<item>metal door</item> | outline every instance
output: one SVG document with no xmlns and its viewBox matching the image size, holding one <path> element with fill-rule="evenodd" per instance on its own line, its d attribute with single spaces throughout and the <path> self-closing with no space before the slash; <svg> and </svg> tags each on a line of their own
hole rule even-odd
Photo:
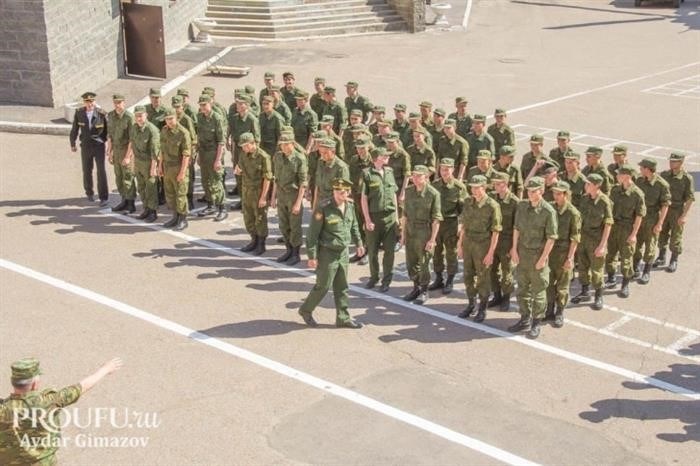
<svg viewBox="0 0 700 466">
<path fill-rule="evenodd" d="M 162 8 L 157 6 L 128 3 L 122 3 L 123 22 L 124 26 L 125 58 L 127 74 L 161 78 L 166 78 L 164 34 Z"/>
</svg>

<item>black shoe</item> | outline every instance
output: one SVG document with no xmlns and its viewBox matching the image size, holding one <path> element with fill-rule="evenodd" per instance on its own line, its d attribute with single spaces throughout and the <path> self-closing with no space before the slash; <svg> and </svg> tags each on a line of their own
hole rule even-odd
<svg viewBox="0 0 700 466">
<path fill-rule="evenodd" d="M 436 273 L 435 280 L 431 283 L 429 285 L 427 289 L 431 291 L 439 289 L 443 289 L 445 284 L 444 285 L 442 273 Z"/>
<path fill-rule="evenodd" d="M 597 310 L 602 310 L 603 306 L 603 301 L 602 288 L 595 290 L 595 295 L 594 302 L 591 307 L 594 310 L 599 311 Z"/>
<path fill-rule="evenodd" d="M 678 254 L 676 253 L 672 253 L 670 261 L 668 266 L 666 270 L 667 272 L 672 273 L 676 272 L 678 264 Z"/>
<path fill-rule="evenodd" d="M 666 255 L 666 249 L 662 247 L 659 251 L 658 257 L 656 259 L 653 263 L 653 268 L 659 268 L 664 266 L 665 265 Z"/>
<path fill-rule="evenodd" d="M 478 310 L 476 315 L 474 318 L 474 322 L 480 323 L 484 321 L 486 316 L 487 300 L 485 299 L 484 301 L 480 300 Z"/>
<path fill-rule="evenodd" d="M 622 286 L 620 291 L 618 295 L 622 298 L 628 298 L 630 294 L 629 287 L 629 283 L 630 279 L 628 278 L 624 278 L 623 276 Z"/>
<path fill-rule="evenodd" d="M 256 256 L 260 256 L 266 252 L 265 237 L 258 236 L 258 241 L 256 246 L 252 253 Z"/>
<path fill-rule="evenodd" d="M 292 247 L 292 253 L 286 262 L 286 265 L 292 266 L 297 264 L 301 261 L 300 254 L 300 247 L 302 246 L 295 246 L 297 247 Z"/>
<path fill-rule="evenodd" d="M 489 308 L 496 307 L 500 305 L 503 299 L 503 297 L 500 289 L 499 289 L 494 292 L 494 295 L 491 300 L 488 301 L 487 306 Z"/>
<path fill-rule="evenodd" d="M 554 320 L 554 304 L 552 301 L 551 303 L 547 303 L 545 316 L 544 317 L 543 321 L 550 321 Z"/>
<path fill-rule="evenodd" d="M 302 318 L 308 327 L 318 327 L 318 323 L 315 320 L 311 314 L 302 313 L 301 311 L 298 311 L 298 313 Z"/>
<path fill-rule="evenodd" d="M 468 318 L 474 313 L 476 305 L 475 302 L 475 298 L 469 297 L 468 300 L 468 304 L 464 310 L 459 314 L 458 313 L 458 317 L 465 319 Z"/>
<path fill-rule="evenodd" d="M 128 203 L 126 199 L 122 199 L 120 203 L 117 205 L 111 208 L 111 211 L 114 212 L 118 212 L 126 210 L 127 206 L 128 208 Z"/>
<path fill-rule="evenodd" d="M 365 284 L 365 288 L 368 289 L 372 289 L 375 287 L 379 280 L 377 279 L 371 279 Z"/>
<path fill-rule="evenodd" d="M 141 214 L 139 214 L 136 218 L 140 220 L 143 220 L 148 217 L 149 213 L 150 213 L 150 209 L 144 208 L 144 209 Z"/>
<path fill-rule="evenodd" d="M 136 210 L 135 201 L 133 200 L 127 200 L 127 204 L 126 213 L 131 214 L 133 214 Z"/>
<path fill-rule="evenodd" d="M 231 211 L 242 210 L 242 203 L 240 202 L 235 202 L 230 205 L 230 209 Z"/>
<path fill-rule="evenodd" d="M 529 318 L 521 317 L 521 319 L 515 324 L 509 327 L 508 328 L 507 330 L 512 333 L 518 332 L 531 328 L 531 321 Z"/>
<path fill-rule="evenodd" d="M 158 217 L 157 215 L 157 211 L 153 209 L 150 209 L 148 216 L 143 220 L 147 223 L 152 223 L 156 221 Z"/>
<path fill-rule="evenodd" d="M 340 328 L 344 328 L 359 329 L 363 327 L 361 323 L 351 319 L 348 320 L 344 321 L 336 321 L 336 327 Z"/>
<path fill-rule="evenodd" d="M 450 294 L 453 290 L 453 284 L 455 275 L 453 274 L 448 274 L 445 283 L 442 293 L 445 295 Z"/>
<path fill-rule="evenodd" d="M 175 214 L 171 217 L 172 218 L 162 225 L 165 228 L 171 228 L 178 224 L 179 219 L 179 215 L 177 214 Z"/>
<path fill-rule="evenodd" d="M 652 266 L 652 263 L 648 262 L 644 264 L 644 266 L 643 271 L 639 281 L 640 284 L 648 284 L 650 281 L 650 274 Z"/>
<path fill-rule="evenodd" d="M 179 217 L 177 224 L 174 226 L 173 230 L 177 231 L 181 231 L 187 228 L 188 227 L 188 223 L 186 218 L 186 214 L 180 214 Z"/>
<path fill-rule="evenodd" d="M 94 195 L 86 195 L 87 200 L 94 203 L 95 199 Z"/>
<path fill-rule="evenodd" d="M 197 213 L 198 218 L 199 217 L 204 217 L 208 215 L 212 214 L 216 212 L 216 210 L 211 203 L 209 203 L 206 208 Z"/>
<path fill-rule="evenodd" d="M 390 284 L 382 284 L 379 289 L 379 290 L 381 293 L 385 293 L 389 291 L 390 287 Z"/>
<path fill-rule="evenodd" d="M 165 205 L 166 203 L 166 201 L 164 197 L 163 198 L 159 197 L 158 200 L 158 205 Z"/>
<path fill-rule="evenodd" d="M 240 251 L 244 252 L 248 252 L 252 251 L 257 248 L 257 244 L 258 240 L 256 235 L 255 237 L 255 235 L 251 237 L 251 241 L 246 245 L 240 248 Z"/>
<path fill-rule="evenodd" d="M 634 261 L 633 264 L 633 274 L 632 278 L 633 280 L 637 280 L 641 278 L 642 272 L 641 265 L 640 261 Z"/>
<path fill-rule="evenodd" d="M 607 273 L 607 277 L 604 284 L 606 289 L 611 289 L 615 288 L 617 284 L 615 274 L 614 272 L 610 273 Z"/>
<path fill-rule="evenodd" d="M 535 339 L 539 337 L 541 331 L 540 326 L 540 320 L 538 319 L 533 319 L 531 326 L 527 334 L 527 338 L 531 339 Z"/>
<path fill-rule="evenodd" d="M 228 217 L 228 213 L 224 205 L 220 205 L 219 207 L 218 205 L 218 211 L 214 219 L 215 222 L 220 222 L 224 220 Z"/>
<path fill-rule="evenodd" d="M 506 293 L 504 294 L 503 294 L 501 302 L 499 306 L 499 310 L 505 312 L 509 310 L 510 306 L 510 293 Z"/>
<path fill-rule="evenodd" d="M 208 200 L 206 196 L 203 196 L 195 200 L 199 203 L 208 203 Z"/>
<path fill-rule="evenodd" d="M 575 296 L 571 299 L 572 304 L 577 304 L 590 300 L 591 297 L 590 292 L 589 285 L 586 284 L 581 286 L 581 291 Z"/>
<path fill-rule="evenodd" d="M 428 301 L 429 297 L 428 289 L 427 285 L 422 287 L 421 286 L 419 295 L 416 298 L 414 302 L 419 305 L 423 305 Z"/>
<path fill-rule="evenodd" d="M 416 284 L 414 284 L 414 286 L 412 290 L 407 294 L 402 297 L 403 300 L 408 301 L 412 301 L 416 299 L 420 293 L 420 287 Z"/>
<path fill-rule="evenodd" d="M 557 309 L 556 309 L 552 326 L 556 328 L 560 328 L 563 327 L 564 323 L 563 312 L 563 308 L 558 307 L 557 305 Z"/>
<path fill-rule="evenodd" d="M 194 210 L 195 206 L 194 201 L 192 196 L 188 196 L 188 210 L 190 211 Z"/>
<path fill-rule="evenodd" d="M 291 245 L 288 243 L 284 246 L 286 246 L 286 252 L 281 256 L 276 259 L 276 262 L 280 263 L 285 262 L 289 259 L 292 254 L 292 249 Z"/>
</svg>

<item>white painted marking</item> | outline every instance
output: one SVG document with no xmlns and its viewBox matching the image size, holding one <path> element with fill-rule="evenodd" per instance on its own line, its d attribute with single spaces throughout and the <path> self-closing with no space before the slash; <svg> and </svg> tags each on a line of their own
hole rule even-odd
<svg viewBox="0 0 700 466">
<path fill-rule="evenodd" d="M 533 465 L 537 464 L 516 455 L 423 418 L 399 409 L 341 386 L 298 370 L 273 360 L 194 330 L 187 327 L 95 292 L 64 281 L 9 261 L 0 258 L 0 266 L 6 269 L 103 305 L 130 316 L 206 345 L 259 366 L 369 409 L 478 452 L 507 464 L 516 465 Z"/>
<path fill-rule="evenodd" d="M 466 7 L 461 26 L 463 27 L 465 31 L 468 29 L 468 23 L 472 7 L 473 0 L 467 0 L 467 2 Z"/>
<path fill-rule="evenodd" d="M 695 335 L 700 337 L 700 331 L 691 328 L 676 324 L 667 322 L 651 317 L 639 314 L 621 309 L 614 306 L 604 305 L 604 308 L 614 312 L 655 324 L 663 327 L 680 331 L 686 333 Z"/>
<path fill-rule="evenodd" d="M 628 323 L 633 320 L 633 318 L 627 315 L 623 315 L 623 316 L 614 322 L 601 329 L 604 332 L 612 332 L 618 328 Z"/>
<path fill-rule="evenodd" d="M 693 334 L 688 333 L 667 347 L 668 350 L 677 352 L 685 348 L 692 342 L 699 338 L 698 336 Z M 700 360 L 700 358 L 697 359 Z"/>
</svg>

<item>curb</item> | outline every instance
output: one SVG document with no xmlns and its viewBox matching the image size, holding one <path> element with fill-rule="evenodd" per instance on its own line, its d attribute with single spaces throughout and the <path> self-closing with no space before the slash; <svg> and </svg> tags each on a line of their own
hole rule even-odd
<svg viewBox="0 0 700 466">
<path fill-rule="evenodd" d="M 45 124 L 20 122 L 0 121 L 0 132 L 18 133 L 27 134 L 57 135 L 62 136 L 69 136 L 71 129 L 71 125 L 65 124 Z"/>
</svg>

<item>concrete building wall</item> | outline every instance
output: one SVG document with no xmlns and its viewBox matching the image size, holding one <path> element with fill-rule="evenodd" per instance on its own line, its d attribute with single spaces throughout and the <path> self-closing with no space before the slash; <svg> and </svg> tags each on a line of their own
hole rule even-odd
<svg viewBox="0 0 700 466">
<path fill-rule="evenodd" d="M 425 0 L 387 0 L 387 3 L 396 10 L 398 14 L 402 17 L 407 24 L 410 32 L 421 32 L 425 30 Z"/>
</svg>

